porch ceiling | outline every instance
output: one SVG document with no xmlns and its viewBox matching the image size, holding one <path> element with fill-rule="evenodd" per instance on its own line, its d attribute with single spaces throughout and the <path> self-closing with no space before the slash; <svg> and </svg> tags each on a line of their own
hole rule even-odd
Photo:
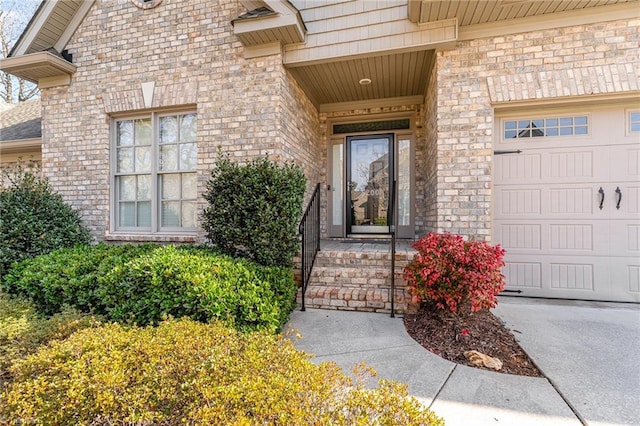
<svg viewBox="0 0 640 426">
<path fill-rule="evenodd" d="M 420 24 L 457 17 L 460 26 L 464 26 L 503 21 L 514 19 L 544 15 L 562 12 L 575 11 L 594 7 L 634 2 L 638 0 L 575 0 L 571 1 L 565 0 L 467 0 L 461 1 L 441 0 L 408 0 L 408 13 L 410 21 Z"/>
<path fill-rule="evenodd" d="M 347 60 L 293 67 L 289 67 L 289 70 L 313 103 L 317 106 L 340 103 L 415 96 L 424 96 L 429 74 L 434 58 L 434 50 L 423 50 L 353 59 Z M 364 85 L 359 83 L 361 79 L 370 79 L 372 83 Z"/>
</svg>

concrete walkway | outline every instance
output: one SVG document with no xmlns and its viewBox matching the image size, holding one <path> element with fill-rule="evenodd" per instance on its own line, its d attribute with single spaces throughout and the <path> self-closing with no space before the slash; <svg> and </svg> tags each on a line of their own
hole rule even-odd
<svg viewBox="0 0 640 426">
<path fill-rule="evenodd" d="M 514 376 L 459 365 L 445 360 L 425 350 L 407 334 L 401 318 L 391 318 L 386 314 L 380 314 L 322 310 L 295 311 L 287 327 L 299 331 L 303 338 L 294 342 L 298 348 L 315 355 L 315 362 L 334 361 L 346 370 L 362 360 L 376 369 L 379 377 L 407 383 L 411 393 L 445 419 L 447 425 L 551 425 L 610 424 L 615 425 L 640 424 L 640 359 L 639 341 L 640 337 L 640 305 L 569 306 L 512 298 L 501 298 L 497 313 L 515 333 L 521 344 L 549 379 Z"/>
</svg>

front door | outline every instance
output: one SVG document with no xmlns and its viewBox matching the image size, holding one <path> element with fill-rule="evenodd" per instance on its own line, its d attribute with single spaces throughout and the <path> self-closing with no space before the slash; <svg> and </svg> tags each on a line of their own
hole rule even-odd
<svg viewBox="0 0 640 426">
<path fill-rule="evenodd" d="M 346 186 L 345 190 L 347 205 L 347 234 L 380 234 L 389 232 L 389 213 L 392 179 L 394 175 L 393 167 L 394 163 L 393 134 L 356 136 L 347 137 L 347 151 Z"/>
</svg>

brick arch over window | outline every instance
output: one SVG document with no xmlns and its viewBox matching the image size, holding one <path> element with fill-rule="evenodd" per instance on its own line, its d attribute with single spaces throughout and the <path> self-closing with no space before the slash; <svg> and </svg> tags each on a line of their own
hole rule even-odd
<svg viewBox="0 0 640 426">
<path fill-rule="evenodd" d="M 138 87 L 127 90 L 107 92 L 103 98 L 104 108 L 107 114 L 112 114 L 121 112 L 134 111 L 149 108 L 157 108 L 172 107 L 184 105 L 193 105 L 197 104 L 198 84 L 194 83 L 163 85 L 158 85 L 152 82 L 143 83 Z"/>
</svg>

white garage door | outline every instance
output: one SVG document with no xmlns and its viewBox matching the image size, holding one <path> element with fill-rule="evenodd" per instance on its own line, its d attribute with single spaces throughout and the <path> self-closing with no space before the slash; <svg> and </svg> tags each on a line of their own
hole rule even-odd
<svg viewBox="0 0 640 426">
<path fill-rule="evenodd" d="M 532 112 L 499 116 L 496 120 L 496 133 L 499 137 L 494 146 L 494 242 L 501 244 L 506 250 L 504 273 L 507 279 L 507 289 L 522 290 L 522 296 L 640 302 L 640 109 L 620 106 L 566 110 L 537 110 Z"/>
</svg>

